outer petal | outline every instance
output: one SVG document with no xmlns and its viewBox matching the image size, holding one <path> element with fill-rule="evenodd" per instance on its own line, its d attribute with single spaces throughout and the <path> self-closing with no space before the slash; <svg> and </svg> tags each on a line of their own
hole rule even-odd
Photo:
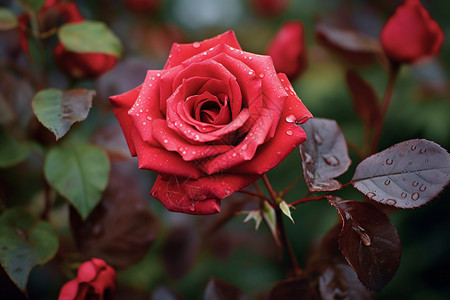
<svg viewBox="0 0 450 300">
<path fill-rule="evenodd" d="M 229 46 L 234 48 L 241 49 L 239 44 L 233 31 L 230 30 L 222 34 L 212 38 L 211 39 L 207 39 L 201 42 L 197 42 L 188 44 L 182 44 L 174 43 L 164 69 L 168 69 L 178 65 L 187 59 L 211 48 L 219 44 L 225 44 Z"/>
<path fill-rule="evenodd" d="M 229 170 L 229 172 L 247 174 L 262 174 L 276 166 L 283 160 L 299 145 L 306 140 L 306 134 L 298 124 L 306 122 L 312 115 L 295 93 L 285 74 L 280 73 L 278 76 L 285 89 L 289 91 L 289 96 L 286 101 L 286 105 L 276 130 L 275 136 L 266 143 L 259 147 L 254 157 L 249 161 L 243 163 Z"/>
<path fill-rule="evenodd" d="M 90 282 L 96 278 L 99 268 L 91 261 L 86 261 L 81 264 L 78 270 L 77 277 L 80 283 L 81 282 Z"/>
<path fill-rule="evenodd" d="M 65 283 L 61 289 L 60 292 L 58 299 L 59 300 L 75 300 L 78 292 L 79 284 L 77 279 L 73 279 Z"/>
<path fill-rule="evenodd" d="M 132 137 L 132 132 L 135 128 L 134 123 L 131 117 L 128 113 L 128 110 L 131 108 L 138 97 L 142 86 L 139 86 L 134 89 L 120 95 L 111 96 L 110 99 L 112 103 L 113 107 L 113 111 L 115 115 L 118 120 L 123 132 L 131 154 L 132 156 L 136 156 L 136 151 Z"/>
<path fill-rule="evenodd" d="M 194 164 L 183 160 L 176 152 L 170 152 L 164 149 L 151 146 L 144 142 L 137 132 L 133 132 L 133 139 L 135 142 L 139 164 L 139 168 L 143 169 L 147 169 L 155 172 L 172 176 L 177 176 L 197 178 L 201 176 L 202 172 L 197 169 Z"/>
</svg>

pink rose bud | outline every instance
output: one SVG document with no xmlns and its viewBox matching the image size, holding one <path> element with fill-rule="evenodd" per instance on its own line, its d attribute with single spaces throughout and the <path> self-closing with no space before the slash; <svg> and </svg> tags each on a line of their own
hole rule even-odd
<svg viewBox="0 0 450 300">
<path fill-rule="evenodd" d="M 112 55 L 100 53 L 77 53 L 65 49 L 62 43 L 58 43 L 53 53 L 55 61 L 58 66 L 64 73 L 73 78 L 80 79 L 93 79 L 98 77 L 110 70 L 114 67 L 117 61 L 116 57 Z"/>
<path fill-rule="evenodd" d="M 81 264 L 78 270 L 78 273 L 76 278 L 65 283 L 60 292 L 58 300 L 73 300 L 96 299 L 104 300 L 113 299 L 113 295 L 115 292 L 117 284 L 117 278 L 115 270 L 104 262 L 102 259 L 92 258 L 92 259 Z"/>
<path fill-rule="evenodd" d="M 413 63 L 423 58 L 436 55 L 440 50 L 443 43 L 444 37 L 443 31 L 437 23 L 429 14 L 421 4 L 419 0 L 405 0 L 403 4 L 398 7 L 393 15 L 388 20 L 381 32 L 381 43 L 388 58 L 392 61 L 400 63 Z"/>
<path fill-rule="evenodd" d="M 286 10 L 289 5 L 289 0 L 250 0 L 251 4 L 251 5 L 256 12 L 257 13 L 262 16 L 267 17 L 275 17 L 280 15 Z"/>
<path fill-rule="evenodd" d="M 304 31 L 303 24 L 299 21 L 292 21 L 284 23 L 271 43 L 267 52 L 272 58 L 276 71 L 286 74 L 290 80 L 292 80 L 301 75 L 307 68 L 307 54 L 304 42 Z"/>
</svg>

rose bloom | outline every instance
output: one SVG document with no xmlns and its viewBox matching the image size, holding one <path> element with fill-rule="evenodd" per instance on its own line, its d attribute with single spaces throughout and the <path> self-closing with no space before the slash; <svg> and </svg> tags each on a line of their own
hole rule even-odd
<svg viewBox="0 0 450 300">
<path fill-rule="evenodd" d="M 307 54 L 304 39 L 304 31 L 303 24 L 299 21 L 291 21 L 283 24 L 283 25 L 269 46 L 267 54 L 271 56 L 276 70 L 278 72 L 285 73 L 291 81 L 292 80 L 301 75 L 307 68 Z"/>
<path fill-rule="evenodd" d="M 61 289 L 58 300 L 73 300 L 96 299 L 102 300 L 113 299 L 113 295 L 116 289 L 117 282 L 117 278 L 115 270 L 106 264 L 102 259 L 92 258 L 92 259 L 81 264 L 78 270 L 78 273 L 76 278 L 66 283 Z"/>
<path fill-rule="evenodd" d="M 443 43 L 444 37 L 443 31 L 437 23 L 429 14 L 421 4 L 419 0 L 405 0 L 403 4 L 398 7 L 393 15 L 388 20 L 381 32 L 381 44 L 390 60 L 401 63 L 413 63 L 423 58 L 436 55 L 440 50 Z"/>
<path fill-rule="evenodd" d="M 150 193 L 172 211 L 194 214 L 212 214 L 220 211 L 220 200 L 250 184 L 277 165 L 294 149 L 306 139 L 306 135 L 299 125 L 312 117 L 294 91 L 285 74 L 276 74 L 271 58 L 242 51 L 233 32 L 229 31 L 211 39 L 189 44 L 174 44 L 164 70 L 149 70 L 143 84 L 124 94 L 111 97 L 114 113 L 119 121 L 132 155 L 137 155 L 140 168 L 155 171 L 159 174 Z"/>
</svg>

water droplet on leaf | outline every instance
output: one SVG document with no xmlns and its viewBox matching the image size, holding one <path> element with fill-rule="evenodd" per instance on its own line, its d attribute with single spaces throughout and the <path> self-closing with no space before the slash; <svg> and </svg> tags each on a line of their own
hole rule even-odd
<svg viewBox="0 0 450 300">
<path fill-rule="evenodd" d="M 389 185 L 391 181 L 390 180 L 386 180 L 384 184 L 387 185 Z"/>
<path fill-rule="evenodd" d="M 402 198 L 406 198 L 407 197 L 407 193 L 403 192 L 402 192 L 401 196 Z"/>
<path fill-rule="evenodd" d="M 376 194 L 372 192 L 370 192 L 365 195 L 370 199 L 372 199 L 375 195 L 376 197 Z"/>
<path fill-rule="evenodd" d="M 426 186 L 422 184 L 419 189 L 420 191 L 424 192 L 425 191 L 427 187 Z"/>
<path fill-rule="evenodd" d="M 312 157 L 312 156 L 305 152 L 304 155 L 305 159 L 305 163 L 309 164 L 314 162 L 313 158 Z"/>
<path fill-rule="evenodd" d="M 415 201 L 418 200 L 420 195 L 418 194 L 420 193 L 414 193 L 411 195 L 411 199 Z"/>
<path fill-rule="evenodd" d="M 339 161 L 337 157 L 333 155 L 324 155 L 323 158 L 327 164 L 331 166 L 335 166 L 339 165 Z"/>
<path fill-rule="evenodd" d="M 413 187 L 417 187 L 419 183 L 417 181 L 413 181 L 412 184 Z"/>
<path fill-rule="evenodd" d="M 411 149 L 413 152 L 416 148 L 416 146 L 414 145 L 413 146 L 412 144 Z"/>
<path fill-rule="evenodd" d="M 313 136 L 316 143 L 316 144 L 321 145 L 322 143 L 323 142 L 321 137 L 316 133 L 315 132 L 314 136 Z"/>
<path fill-rule="evenodd" d="M 422 149 L 418 152 L 421 154 L 422 154 L 426 153 L 427 149 L 425 148 Z"/>
<path fill-rule="evenodd" d="M 386 164 L 388 165 L 392 165 L 393 161 L 392 159 L 386 159 Z"/>
</svg>

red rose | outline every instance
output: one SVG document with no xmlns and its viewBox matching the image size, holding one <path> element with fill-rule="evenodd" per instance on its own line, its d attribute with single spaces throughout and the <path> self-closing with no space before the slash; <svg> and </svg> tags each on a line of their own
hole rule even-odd
<svg viewBox="0 0 450 300">
<path fill-rule="evenodd" d="M 304 31 L 303 24 L 299 21 L 285 22 L 269 46 L 267 53 L 272 57 L 273 63 L 277 72 L 285 73 L 291 81 L 294 79 L 306 70 L 307 66 L 307 54 L 304 42 Z"/>
<path fill-rule="evenodd" d="M 138 87 L 124 94 L 111 97 L 115 114 L 124 132 L 131 154 L 138 156 L 139 167 L 159 173 L 151 193 L 165 205 L 169 210 L 194 214 L 212 214 L 220 211 L 220 200 L 248 185 L 277 165 L 294 149 L 307 138 L 300 125 L 312 116 L 297 96 L 285 75 L 276 73 L 271 58 L 242 51 L 232 30 L 211 39 L 190 44 L 174 44 L 164 70 L 148 70 L 145 81 Z"/>
<path fill-rule="evenodd" d="M 252 6 L 256 12 L 262 16 L 267 17 L 275 17 L 282 14 L 287 8 L 289 5 L 289 0 L 250 0 Z"/>
<path fill-rule="evenodd" d="M 419 0 L 405 0 L 403 4 L 398 7 L 394 14 L 388 20 L 381 32 L 381 43 L 387 56 L 393 61 L 401 63 L 413 63 L 423 58 L 436 55 L 440 50 L 443 43 L 444 37 L 443 31 L 437 23 L 429 14 L 421 4 Z"/>
<path fill-rule="evenodd" d="M 107 265 L 103 259 L 94 258 L 81 264 L 78 270 L 78 273 L 76 278 L 66 283 L 61 289 L 58 300 L 73 300 L 96 299 L 103 300 L 112 299 L 117 285 L 117 278 L 116 273 L 113 268 Z"/>
<path fill-rule="evenodd" d="M 62 43 L 58 43 L 53 52 L 55 61 L 59 68 L 66 74 L 73 78 L 82 79 L 91 79 L 96 78 L 113 68 L 117 62 L 117 58 L 112 55 L 100 53 L 77 53 L 65 49 Z"/>
</svg>

